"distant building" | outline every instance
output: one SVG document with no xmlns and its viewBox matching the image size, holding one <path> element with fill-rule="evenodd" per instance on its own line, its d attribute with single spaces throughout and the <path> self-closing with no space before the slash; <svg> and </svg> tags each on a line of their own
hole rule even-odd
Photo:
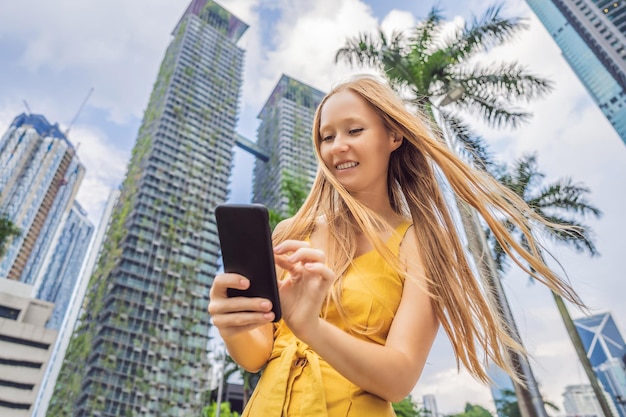
<svg viewBox="0 0 626 417">
<path fill-rule="evenodd" d="M 433 395 L 424 395 L 422 401 L 423 399 L 423 405 L 424 413 L 425 417 L 438 417 L 439 415 L 436 399 L 437 398 Z"/>
<path fill-rule="evenodd" d="M 596 397 L 592 387 L 588 385 L 571 385 L 566 387 L 563 394 L 564 404 L 564 408 L 567 416 L 586 417 L 604 417 L 604 414 Z M 617 416 L 617 411 L 609 396 L 605 392 L 610 407 L 612 408 L 612 412 Z"/>
<path fill-rule="evenodd" d="M 564 57 L 623 141 L 626 143 L 626 1 L 622 0 L 526 0 L 530 6 L 562 51 Z"/>
<path fill-rule="evenodd" d="M 207 385 L 208 365 L 206 355 L 210 317 L 207 313 L 209 290 L 218 267 L 219 247 L 214 215 L 215 206 L 226 201 L 236 139 L 235 128 L 239 107 L 244 51 L 236 44 L 249 26 L 212 0 L 192 0 L 174 30 L 148 103 L 97 266 L 89 281 L 85 299 L 85 313 L 70 342 L 48 409 L 48 415 L 82 417 L 113 417 L 131 415 L 160 416 L 199 415 L 204 405 L 203 398 Z"/>
<path fill-rule="evenodd" d="M 71 208 L 85 171 L 77 156 L 73 146 L 57 125 L 51 125 L 44 116 L 21 114 L 13 120 L 8 130 L 0 140 L 0 211 L 5 212 L 12 221 L 22 230 L 22 234 L 11 241 L 7 248 L 7 252 L 0 262 L 0 276 L 33 285 L 36 278 L 45 267 L 45 262 L 54 246 L 54 240 L 61 223 Z"/>
<path fill-rule="evenodd" d="M 605 390 L 610 395 L 620 417 L 626 417 L 626 371 L 622 359 L 626 351 L 626 344 L 614 320 L 610 313 L 603 313 L 574 320 L 575 327 L 581 339 L 594 370 Z"/>
<path fill-rule="evenodd" d="M 37 292 L 36 298 L 54 303 L 55 307 L 46 327 L 59 330 L 69 306 L 70 299 L 73 293 L 80 275 L 93 234 L 94 228 L 86 213 L 78 203 L 74 202 L 62 229 L 47 267 Z"/>
<path fill-rule="evenodd" d="M 285 182 L 289 177 L 308 189 L 312 183 L 317 171 L 317 161 L 312 140 L 312 126 L 315 111 L 324 96 L 323 92 L 283 74 L 259 114 L 261 121 L 257 135 L 257 145 L 270 157 L 267 162 L 256 158 L 254 173 L 253 202 L 261 203 L 286 215 L 288 200 L 283 188 Z"/>
<path fill-rule="evenodd" d="M 112 211 L 119 195 L 119 190 L 112 190 L 107 201 L 87 257 L 79 276 L 71 291 L 67 309 L 59 328 L 59 335 L 55 344 L 34 409 L 33 417 L 45 417 L 47 410 L 59 372 L 62 366 L 63 360 L 73 332 L 77 324 L 77 319 L 82 311 L 82 307 L 88 282 L 93 272 L 97 260 L 100 253 L 106 232 L 110 224 Z M 73 234 L 79 239 L 85 232 Z M 79 227 L 76 231 L 85 230 Z"/>
<path fill-rule="evenodd" d="M 45 328 L 45 324 L 52 312 L 53 304 L 31 298 L 32 286 L 12 280 L 0 279 L 0 417 L 30 417 L 52 350 L 57 334 L 56 330 Z"/>
</svg>

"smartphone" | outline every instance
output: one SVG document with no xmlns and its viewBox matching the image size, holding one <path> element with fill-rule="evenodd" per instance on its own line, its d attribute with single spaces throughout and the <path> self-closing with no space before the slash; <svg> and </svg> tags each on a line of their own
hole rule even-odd
<svg viewBox="0 0 626 417">
<path fill-rule="evenodd" d="M 215 215 L 221 250 L 224 272 L 241 274 L 250 280 L 249 289 L 241 290 L 229 288 L 227 292 L 229 297 L 240 296 L 265 298 L 271 300 L 275 323 L 281 319 L 281 313 L 271 235 L 268 211 L 266 207 L 260 204 L 224 204 L 216 206 Z"/>
</svg>

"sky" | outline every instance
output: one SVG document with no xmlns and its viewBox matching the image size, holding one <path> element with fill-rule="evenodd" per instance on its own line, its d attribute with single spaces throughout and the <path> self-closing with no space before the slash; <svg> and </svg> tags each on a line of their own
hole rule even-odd
<svg viewBox="0 0 626 417">
<path fill-rule="evenodd" d="M 4 133 L 14 117 L 28 109 L 67 129 L 87 172 L 77 198 L 96 225 L 110 189 L 119 186 L 160 64 L 174 28 L 189 2 L 185 0 L 109 0 L 105 2 L 23 0 L 0 4 L 0 132 Z M 511 162 L 525 153 L 536 152 L 547 182 L 568 176 L 592 189 L 590 200 L 604 212 L 602 218 L 586 220 L 594 230 L 601 257 L 590 258 L 559 247 L 550 248 L 592 313 L 611 311 L 622 333 L 626 335 L 626 282 L 622 260 L 626 230 L 626 147 L 560 55 L 560 51 L 523 0 L 505 0 L 503 14 L 526 18 L 530 28 L 508 46 L 493 51 L 481 59 L 497 62 L 516 60 L 534 73 L 553 80 L 556 88 L 547 97 L 526 106 L 535 116 L 519 129 L 493 130 L 479 124 L 475 125 L 501 162 Z M 238 43 L 246 53 L 238 132 L 255 140 L 258 112 L 283 73 L 324 91 L 348 75 L 365 71 L 333 63 L 335 53 L 347 38 L 362 32 L 408 30 L 431 8 L 431 2 L 380 0 L 221 0 L 221 4 L 251 26 Z M 534 372 L 545 399 L 561 406 L 565 386 L 587 382 L 566 334 L 549 291 L 514 270 L 503 281 Z M 449 344 L 442 333 L 437 339 L 414 394 L 418 399 L 427 394 L 435 395 L 441 414 L 460 413 L 467 401 L 495 410 L 488 388 L 473 380 L 463 369 L 459 373 Z M 231 202 L 250 202 L 253 157 L 237 150 L 231 188 Z M 483 12 L 492 3 L 484 0 L 440 0 L 438 4 L 451 22 L 461 22 Z M 77 112 L 92 87 L 93 91 L 77 118 Z M 572 315 L 579 318 L 584 313 L 570 305 Z"/>
</svg>

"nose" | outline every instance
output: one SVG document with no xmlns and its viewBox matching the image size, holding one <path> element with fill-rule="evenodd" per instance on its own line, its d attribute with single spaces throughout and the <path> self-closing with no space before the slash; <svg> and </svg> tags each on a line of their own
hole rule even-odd
<svg viewBox="0 0 626 417">
<path fill-rule="evenodd" d="M 342 153 L 347 151 L 349 147 L 348 142 L 344 136 L 345 135 L 338 135 L 340 134 L 336 135 L 332 143 L 332 152 L 335 154 Z"/>
</svg>

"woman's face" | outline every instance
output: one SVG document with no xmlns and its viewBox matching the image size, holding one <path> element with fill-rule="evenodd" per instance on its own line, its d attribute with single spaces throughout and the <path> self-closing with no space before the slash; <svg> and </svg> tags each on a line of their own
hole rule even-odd
<svg viewBox="0 0 626 417">
<path fill-rule="evenodd" d="M 355 93 L 349 90 L 343 90 L 329 97 L 322 107 L 320 114 L 320 152 L 323 162 L 343 186 L 352 193 L 367 192 L 387 192 L 387 176 L 390 154 L 401 145 L 401 140 L 386 128 L 382 120 L 368 102 Z"/>
</svg>

